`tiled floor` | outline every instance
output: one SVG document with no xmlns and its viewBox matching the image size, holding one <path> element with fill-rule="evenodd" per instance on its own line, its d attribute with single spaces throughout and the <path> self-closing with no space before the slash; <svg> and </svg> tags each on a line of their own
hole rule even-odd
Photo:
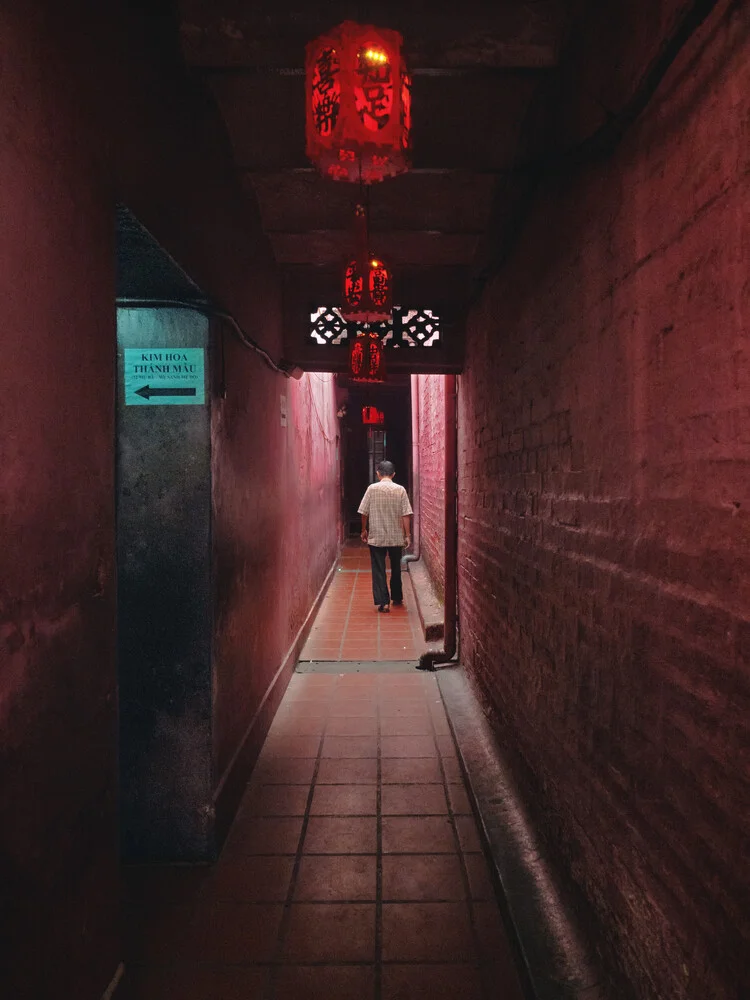
<svg viewBox="0 0 750 1000">
<path fill-rule="evenodd" d="M 521 993 L 435 677 L 416 673 L 295 674 L 275 720 L 220 861 L 210 870 L 159 868 L 130 870 L 129 952 L 124 994 L 130 1000 L 503 1000 L 520 1000 Z"/>
<path fill-rule="evenodd" d="M 403 572 L 404 607 L 392 607 L 390 614 L 380 614 L 373 603 L 369 553 L 366 546 L 358 542 L 351 542 L 343 551 L 336 573 L 324 600 L 301 656 L 302 661 L 391 661 L 416 660 L 428 647 L 424 641 L 409 574 Z"/>
</svg>

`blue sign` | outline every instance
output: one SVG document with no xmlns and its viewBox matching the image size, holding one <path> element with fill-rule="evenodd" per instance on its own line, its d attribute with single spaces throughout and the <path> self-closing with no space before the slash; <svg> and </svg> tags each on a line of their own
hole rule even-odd
<svg viewBox="0 0 750 1000">
<path fill-rule="evenodd" d="M 124 348 L 124 384 L 126 405 L 201 405 L 205 403 L 205 353 L 203 348 L 155 348 Z"/>
</svg>

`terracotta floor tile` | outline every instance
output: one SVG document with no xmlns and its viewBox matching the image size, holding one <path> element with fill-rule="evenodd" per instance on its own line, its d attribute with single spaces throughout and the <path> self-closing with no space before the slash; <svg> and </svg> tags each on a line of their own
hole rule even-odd
<svg viewBox="0 0 750 1000">
<path fill-rule="evenodd" d="M 303 817 L 271 818 L 248 817 L 243 823 L 235 820 L 224 849 L 224 853 L 255 855 L 278 855 L 295 854 L 299 843 L 303 822 Z"/>
<path fill-rule="evenodd" d="M 331 718 L 326 729 L 326 734 L 330 736 L 376 736 L 378 732 L 378 725 L 377 720 L 374 716 L 352 717 L 341 716 Z"/>
<path fill-rule="evenodd" d="M 438 735 L 436 740 L 440 753 L 443 758 L 456 758 L 456 747 L 452 736 L 448 735 Z"/>
<path fill-rule="evenodd" d="M 281 719 L 274 723 L 269 732 L 269 738 L 274 739 L 278 737 L 300 737 L 321 736 L 325 727 L 325 715 L 307 716 L 295 715 Z"/>
<path fill-rule="evenodd" d="M 414 901 L 458 901 L 466 898 L 466 891 L 459 856 L 454 854 L 441 854 L 437 855 L 390 855 L 382 858 L 382 896 L 384 901 L 409 900 Z"/>
<path fill-rule="evenodd" d="M 454 814 L 463 815 L 472 815 L 472 810 L 469 798 L 463 783 L 449 783 L 447 787 L 449 801 L 451 810 Z"/>
<path fill-rule="evenodd" d="M 230 964 L 247 962 L 252 963 L 270 962 L 274 955 L 283 909 L 282 905 L 273 905 L 230 902 L 217 902 L 200 908 L 197 914 L 194 938 L 192 945 L 192 956 L 200 962 L 210 962 Z"/>
<path fill-rule="evenodd" d="M 214 902 L 225 901 L 266 903 L 286 901 L 294 864 L 294 856 L 248 856 L 239 858 L 230 856 L 221 858 L 211 871 L 203 889 L 203 898 Z"/>
<path fill-rule="evenodd" d="M 373 758 L 325 758 L 320 761 L 317 779 L 317 785 L 328 784 L 373 784 L 377 782 L 377 760 Z"/>
<path fill-rule="evenodd" d="M 314 856 L 309 855 L 302 858 L 298 874 L 294 897 L 295 902 L 352 901 L 374 901 L 376 897 L 376 856 L 352 856 L 348 855 Z"/>
<path fill-rule="evenodd" d="M 382 757 L 414 758 L 423 757 L 437 757 L 437 751 L 433 737 L 417 736 L 385 736 L 381 738 Z"/>
<path fill-rule="evenodd" d="M 452 825 L 447 817 L 437 816 L 413 817 L 384 816 L 382 820 L 382 844 L 384 853 L 452 853 L 457 851 Z"/>
<path fill-rule="evenodd" d="M 283 958 L 301 963 L 373 962 L 375 953 L 375 904 L 316 904 L 298 903 L 292 905 L 283 950 Z"/>
<path fill-rule="evenodd" d="M 382 718 L 380 731 L 383 736 L 395 736 L 432 735 L 432 727 L 430 719 L 426 714 L 422 716 L 394 717 Z"/>
<path fill-rule="evenodd" d="M 349 785 L 337 784 L 320 785 L 316 786 L 310 811 L 311 815 L 331 815 L 335 816 L 360 815 L 375 815 L 377 811 L 377 786 L 362 783 Z"/>
<path fill-rule="evenodd" d="M 372 701 L 353 702 L 348 700 L 343 702 L 332 705 L 330 713 L 331 718 L 340 717 L 377 717 L 377 705 Z"/>
<path fill-rule="evenodd" d="M 477 901 L 472 904 L 473 915 L 479 943 L 481 960 L 507 964 L 509 968 L 513 968 L 513 959 L 506 931 L 496 901 Z"/>
<path fill-rule="evenodd" d="M 278 757 L 317 757 L 320 745 L 320 738 L 316 736 L 286 736 L 282 737 L 270 737 L 266 740 L 260 760 L 266 760 Z"/>
<path fill-rule="evenodd" d="M 377 817 L 310 817 L 307 828 L 303 849 L 305 854 L 371 854 L 377 850 Z"/>
<path fill-rule="evenodd" d="M 414 717 L 429 718 L 429 712 L 425 705 L 418 702 L 411 702 L 405 703 L 400 700 L 394 700 L 389 697 L 381 699 L 380 710 L 381 719 L 389 718 L 399 718 Z"/>
<path fill-rule="evenodd" d="M 306 810 L 309 793 L 308 787 L 304 785 L 285 785 L 278 784 L 259 786 L 251 790 L 242 805 L 243 814 L 246 810 L 250 816 L 257 817 L 304 816 Z"/>
<path fill-rule="evenodd" d="M 312 780 L 316 762 L 314 758 L 276 758 L 258 763 L 252 775 L 252 784 L 257 785 L 292 784 L 309 785 Z"/>
<path fill-rule="evenodd" d="M 382 773 L 382 780 L 384 784 L 419 783 L 443 783 L 438 758 L 386 758 L 381 761 Z"/>
<path fill-rule="evenodd" d="M 382 786 L 382 812 L 384 816 L 390 815 L 415 816 L 448 814 L 448 807 L 444 787 L 437 784 L 398 785 L 393 783 Z"/>
<path fill-rule="evenodd" d="M 322 757 L 327 758 L 372 758 L 377 757 L 377 739 L 373 737 L 342 737 L 328 736 L 324 738 Z"/>
<path fill-rule="evenodd" d="M 467 853 L 482 852 L 482 845 L 478 830 L 473 816 L 457 816 L 455 819 L 456 826 L 462 851 Z"/>
<path fill-rule="evenodd" d="M 440 965 L 385 965 L 382 972 L 382 1000 L 483 1000 L 481 976 L 476 966 L 467 964 L 457 965 L 438 964 Z"/>
<path fill-rule="evenodd" d="M 461 783 L 464 781 L 459 762 L 457 759 L 448 758 L 444 758 L 442 762 L 447 782 Z"/>
<path fill-rule="evenodd" d="M 512 959 L 495 962 L 485 962 L 480 965 L 480 972 L 484 985 L 486 997 L 501 1000 L 524 1000 L 526 995 L 521 987 L 518 973 Z"/>
<path fill-rule="evenodd" d="M 462 903 L 384 903 L 382 909 L 383 933 L 383 961 L 426 962 L 437 961 L 472 962 L 476 960 L 475 951 L 467 906 Z"/>
<path fill-rule="evenodd" d="M 467 871 L 471 898 L 475 900 L 490 901 L 495 901 L 495 891 L 486 860 L 482 854 L 465 854 L 464 861 Z"/>
<path fill-rule="evenodd" d="M 375 978 L 373 966 L 298 966 L 280 969 L 277 975 L 274 994 L 275 1000 L 373 1000 Z"/>
<path fill-rule="evenodd" d="M 126 974 L 120 988 L 123 992 L 123 1000 L 164 1000 L 173 998 L 181 1000 L 264 1000 L 270 972 L 269 967 L 257 966 L 227 967 L 203 967 L 193 964 L 145 967 L 126 966 Z"/>
</svg>

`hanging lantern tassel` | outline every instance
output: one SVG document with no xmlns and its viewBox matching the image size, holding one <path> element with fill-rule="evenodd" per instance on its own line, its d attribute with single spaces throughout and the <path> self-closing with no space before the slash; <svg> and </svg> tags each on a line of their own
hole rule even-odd
<svg viewBox="0 0 750 1000">
<path fill-rule="evenodd" d="M 392 314 L 392 276 L 383 260 L 370 253 L 366 210 L 362 205 L 357 205 L 355 212 L 355 256 L 345 263 L 343 279 L 341 314 L 344 321 L 369 324 L 388 322 Z"/>
<path fill-rule="evenodd" d="M 349 358 L 349 370 L 351 382 L 385 382 L 386 376 L 383 345 L 378 333 L 372 330 L 358 331 L 351 343 Z"/>
<path fill-rule="evenodd" d="M 397 32 L 346 21 L 306 46 L 306 153 L 325 176 L 333 180 L 369 184 L 403 173 L 409 168 L 411 116 L 411 81 L 402 56 L 402 36 Z"/>
</svg>

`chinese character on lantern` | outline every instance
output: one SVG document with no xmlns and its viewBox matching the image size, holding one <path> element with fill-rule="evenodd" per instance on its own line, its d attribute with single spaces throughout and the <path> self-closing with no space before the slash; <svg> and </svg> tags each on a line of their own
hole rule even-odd
<svg viewBox="0 0 750 1000">
<path fill-rule="evenodd" d="M 351 344 L 349 358 L 349 372 L 351 380 L 355 382 L 384 382 L 386 377 L 382 343 L 377 332 L 370 330 L 358 332 Z"/>
<path fill-rule="evenodd" d="M 369 184 L 408 170 L 411 120 L 410 99 L 411 82 L 402 57 L 402 38 L 398 32 L 347 21 L 307 45 L 306 65 L 306 121 L 307 155 L 327 177 L 337 180 Z"/>
<path fill-rule="evenodd" d="M 386 265 L 381 259 L 370 254 L 366 212 L 363 206 L 358 205 L 355 212 L 355 255 L 346 261 L 343 272 L 342 302 L 340 312 L 345 321 L 370 324 L 389 321 L 392 313 L 392 281 L 391 274 Z"/>
</svg>

